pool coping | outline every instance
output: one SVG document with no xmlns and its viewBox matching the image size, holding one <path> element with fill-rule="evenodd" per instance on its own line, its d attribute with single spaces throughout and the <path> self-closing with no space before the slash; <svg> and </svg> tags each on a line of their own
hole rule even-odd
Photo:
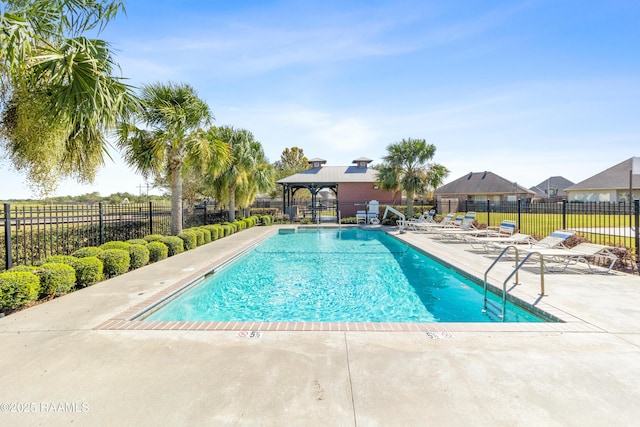
<svg viewBox="0 0 640 427">
<path fill-rule="evenodd" d="M 560 320 L 556 322 L 371 322 L 247 322 L 225 321 L 152 321 L 139 318 L 167 300 L 193 286 L 225 265 L 250 250 L 265 239 L 270 237 L 281 229 L 290 229 L 290 226 L 274 227 L 273 231 L 193 273 L 186 275 L 158 292 L 94 327 L 93 330 L 154 330 L 223 331 L 260 331 L 339 331 L 362 332 L 431 332 L 447 334 L 453 332 L 603 332 L 607 332 L 601 328 L 577 318 L 538 299 L 532 301 L 529 296 L 512 290 L 508 293 L 510 301 L 530 311 Z M 406 240 L 394 233 L 395 229 L 382 226 L 360 226 L 360 228 L 377 229 L 399 239 L 409 246 L 455 270 L 459 273 L 475 281 L 483 281 L 473 274 Z M 488 287 L 501 292 L 500 287 L 488 280 Z M 302 226 L 295 227 L 310 228 Z"/>
</svg>

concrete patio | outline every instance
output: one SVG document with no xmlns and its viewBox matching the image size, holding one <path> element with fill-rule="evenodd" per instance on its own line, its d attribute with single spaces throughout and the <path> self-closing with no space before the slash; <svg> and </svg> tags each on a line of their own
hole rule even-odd
<svg viewBox="0 0 640 427">
<path fill-rule="evenodd" d="M 535 264 L 522 270 L 519 285 L 509 285 L 512 294 L 563 319 L 565 323 L 529 324 L 419 324 L 415 330 L 399 331 L 391 325 L 368 331 L 352 330 L 319 331 L 265 330 L 259 325 L 230 326 L 229 330 L 209 330 L 201 325 L 174 325 L 174 329 L 147 329 L 132 321 L 125 327 L 108 327 L 168 288 L 188 281 L 273 231 L 275 227 L 257 227 L 0 319 L 0 426 L 60 425 L 103 426 L 287 425 L 324 426 L 457 426 L 480 425 L 503 426 L 634 426 L 640 418 L 640 277 L 623 274 L 585 274 L 585 268 L 570 268 L 566 273 L 545 275 L 546 296 L 539 297 L 540 276 Z M 398 237 L 480 278 L 493 259 L 461 243 L 441 243 L 424 234 L 406 233 Z M 504 261 L 489 276 L 491 285 L 501 286 L 513 263 Z"/>
</svg>

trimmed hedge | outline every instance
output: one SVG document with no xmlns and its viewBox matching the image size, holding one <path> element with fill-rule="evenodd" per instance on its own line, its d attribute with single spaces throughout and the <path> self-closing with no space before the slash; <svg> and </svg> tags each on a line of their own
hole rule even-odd
<svg viewBox="0 0 640 427">
<path fill-rule="evenodd" d="M 262 215 L 258 218 L 260 218 L 260 222 L 264 225 L 271 225 L 273 222 L 273 218 L 269 215 Z"/>
<path fill-rule="evenodd" d="M 220 225 L 216 224 L 212 224 L 210 225 L 206 225 L 201 228 L 203 228 L 210 231 L 211 235 L 211 241 L 213 241 L 217 240 L 222 237 L 223 237 L 224 231 Z"/>
<path fill-rule="evenodd" d="M 233 234 L 234 230 L 234 228 L 231 224 L 227 223 L 220 224 L 220 225 L 223 231 L 223 233 L 224 234 L 220 235 L 220 238 L 229 236 L 229 235 Z"/>
<path fill-rule="evenodd" d="M 159 241 L 166 236 L 159 234 L 152 234 L 144 237 L 144 241 L 145 240 L 148 242 Z"/>
<path fill-rule="evenodd" d="M 111 241 L 103 244 L 99 246 L 99 248 L 104 250 L 113 249 L 119 249 L 126 250 L 128 251 L 131 244 L 123 241 Z"/>
<path fill-rule="evenodd" d="M 40 279 L 40 297 L 52 297 L 58 295 L 64 294 L 72 290 L 76 281 L 76 274 L 75 270 L 71 265 L 53 262 L 40 265 L 34 272 Z"/>
<path fill-rule="evenodd" d="M 103 262 L 105 276 L 109 278 L 118 276 L 127 272 L 130 266 L 130 255 L 128 250 L 118 249 L 107 249 L 98 254 L 98 258 Z"/>
<path fill-rule="evenodd" d="M 80 258 L 91 256 L 97 256 L 104 250 L 97 247 L 90 246 L 88 247 L 81 248 L 72 253 L 73 256 Z"/>
<path fill-rule="evenodd" d="M 148 242 L 147 240 L 143 239 L 131 239 L 126 241 L 126 242 L 132 244 L 146 245 Z"/>
<path fill-rule="evenodd" d="M 184 252 L 184 240 L 177 236 L 165 236 L 159 241 L 166 245 L 168 249 L 168 256 L 172 256 Z"/>
<path fill-rule="evenodd" d="M 159 241 L 151 241 L 146 246 L 150 253 L 150 263 L 156 262 L 168 258 L 168 249 L 167 245 Z"/>
<path fill-rule="evenodd" d="M 191 228 L 186 231 L 189 231 L 194 232 L 196 235 L 196 244 L 197 246 L 201 246 L 205 244 L 204 237 L 204 231 L 198 228 Z"/>
<path fill-rule="evenodd" d="M 31 272 L 23 271 L 7 271 L 0 274 L 0 309 L 16 310 L 23 307 L 38 298 L 40 286 L 40 280 L 38 276 Z"/>
<path fill-rule="evenodd" d="M 149 263 L 150 256 L 150 252 L 146 245 L 135 244 L 131 244 L 128 249 L 130 257 L 130 270 L 132 270 L 145 266 Z"/>
<path fill-rule="evenodd" d="M 92 256 L 88 256 L 90 257 L 76 258 L 74 267 L 76 272 L 76 288 L 83 288 L 94 284 L 102 280 L 104 276 L 103 270 L 104 272 L 103 262 L 98 257 Z"/>
<path fill-rule="evenodd" d="M 184 242 L 184 246 L 185 250 L 191 250 L 196 248 L 197 246 L 197 235 L 194 231 L 190 230 L 184 230 L 184 231 L 180 233 L 177 237 L 181 238 Z"/>
<path fill-rule="evenodd" d="M 204 244 L 207 244 L 211 242 L 212 240 L 211 231 L 203 227 L 199 227 L 197 228 L 203 232 L 204 242 Z"/>
</svg>

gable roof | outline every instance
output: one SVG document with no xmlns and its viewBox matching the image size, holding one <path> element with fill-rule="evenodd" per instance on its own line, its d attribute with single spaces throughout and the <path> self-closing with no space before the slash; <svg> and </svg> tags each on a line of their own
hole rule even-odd
<svg viewBox="0 0 640 427">
<path fill-rule="evenodd" d="M 548 196 L 547 189 L 553 188 L 558 190 L 556 196 L 563 196 L 567 194 L 563 190 L 573 185 L 573 182 L 561 176 L 553 176 L 535 186 L 529 189 L 538 195 L 543 196 Z"/>
<path fill-rule="evenodd" d="M 376 183 L 378 176 L 378 171 L 370 168 L 360 168 L 356 166 L 325 166 L 317 168 L 312 168 L 276 181 L 280 184 L 333 184 L 345 182 L 361 182 Z"/>
<path fill-rule="evenodd" d="M 624 189 L 629 189 L 629 172 L 632 171 L 634 188 L 640 186 L 640 157 L 632 157 L 582 181 L 565 189 L 565 191 L 590 190 L 601 190 Z"/>
<path fill-rule="evenodd" d="M 438 194 L 465 194 L 463 195 L 474 194 L 482 195 L 489 194 L 509 194 L 522 193 L 534 195 L 535 193 L 513 182 L 499 176 L 491 172 L 472 172 L 454 181 L 440 187 L 433 193 Z"/>
</svg>

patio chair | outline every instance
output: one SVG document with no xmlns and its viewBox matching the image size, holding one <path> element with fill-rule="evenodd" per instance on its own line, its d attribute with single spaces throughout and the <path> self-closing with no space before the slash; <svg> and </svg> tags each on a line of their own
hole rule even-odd
<svg viewBox="0 0 640 427">
<path fill-rule="evenodd" d="M 405 223 L 409 229 L 420 232 L 424 232 L 429 231 L 427 230 L 451 225 L 454 221 L 454 217 L 455 213 L 448 213 L 439 223 L 434 220 L 431 222 L 413 222 L 409 225 L 406 220 Z"/>
<path fill-rule="evenodd" d="M 535 243 L 535 240 L 530 235 L 519 233 L 515 233 L 510 236 L 491 236 L 485 237 L 471 236 L 466 238 L 466 242 L 471 244 L 472 249 L 484 249 L 487 253 L 493 250 L 497 250 L 506 246 L 515 245 L 531 245 Z"/>
<path fill-rule="evenodd" d="M 605 258 L 609 264 L 606 273 L 610 273 L 618 258 L 613 252 L 611 252 L 612 247 L 608 246 L 590 243 L 581 243 L 572 248 L 524 248 L 523 251 L 527 253 L 540 253 L 545 260 L 545 269 L 550 272 L 564 272 L 569 265 L 575 264 L 582 262 L 586 264 L 590 272 L 595 272 L 592 268 L 588 258 Z M 546 261 L 547 259 L 553 262 L 565 263 L 560 269 L 552 269 L 548 267 Z M 532 257 L 534 261 L 540 258 Z"/>
<path fill-rule="evenodd" d="M 476 212 L 469 212 L 463 217 L 462 221 L 458 227 L 444 227 L 440 229 L 436 230 L 437 235 L 442 238 L 446 239 L 457 238 L 457 236 L 466 234 L 472 232 L 478 232 L 478 230 L 473 223 L 475 220 Z"/>
<path fill-rule="evenodd" d="M 403 223 L 397 225 L 401 225 L 405 228 L 414 229 L 414 224 L 424 224 L 435 223 L 434 219 L 436 211 L 435 210 L 431 210 L 427 212 L 423 212 L 419 218 L 415 219 L 411 219 L 403 221 Z"/>
<path fill-rule="evenodd" d="M 545 249 L 557 248 L 566 249 L 564 242 L 569 238 L 575 234 L 575 230 L 567 230 L 561 229 L 555 231 L 539 241 L 532 238 L 530 238 L 527 245 L 517 245 L 518 251 L 533 251 Z M 505 244 L 494 244 L 495 247 L 499 249 L 503 249 L 508 246 L 513 245 L 513 243 L 509 243 Z"/>
<path fill-rule="evenodd" d="M 490 226 L 483 229 L 478 229 L 472 225 L 469 229 L 451 230 L 443 230 L 442 235 L 449 238 L 449 237 L 461 240 L 467 241 L 470 239 L 485 239 L 491 237 L 495 238 L 510 237 L 513 235 L 516 225 L 515 221 L 505 220 L 498 226 Z"/>
<path fill-rule="evenodd" d="M 356 218 L 358 223 L 362 222 L 366 224 L 379 224 L 378 214 L 379 212 L 379 202 L 376 200 L 372 200 L 367 203 L 369 209 L 365 211 L 363 210 L 358 210 L 356 213 Z"/>
</svg>

